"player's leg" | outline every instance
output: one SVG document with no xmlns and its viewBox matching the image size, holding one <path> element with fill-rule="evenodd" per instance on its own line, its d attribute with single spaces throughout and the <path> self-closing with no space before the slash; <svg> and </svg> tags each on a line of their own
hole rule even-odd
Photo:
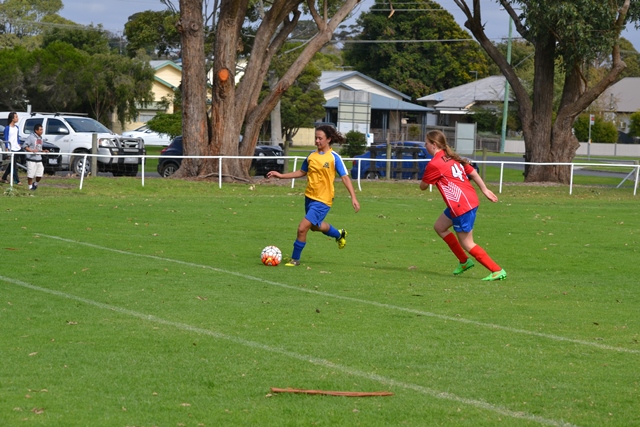
<svg viewBox="0 0 640 427">
<path fill-rule="evenodd" d="M 469 259 L 457 239 L 455 234 L 450 231 L 450 229 L 453 225 L 453 220 L 449 216 L 449 211 L 448 209 L 439 216 L 434 225 L 434 229 L 436 232 L 444 241 L 449 247 L 452 252 L 458 259 L 460 265 L 454 270 L 454 274 L 457 275 L 472 267 L 473 263 L 469 266 L 464 267 L 467 263 Z"/>
<path fill-rule="evenodd" d="M 472 230 L 469 232 L 457 232 L 458 238 L 463 248 L 468 251 L 470 255 L 474 257 L 479 262 L 492 273 L 482 280 L 492 281 L 495 280 L 502 280 L 506 277 L 506 273 L 486 252 L 481 246 L 474 243 Z"/>
</svg>

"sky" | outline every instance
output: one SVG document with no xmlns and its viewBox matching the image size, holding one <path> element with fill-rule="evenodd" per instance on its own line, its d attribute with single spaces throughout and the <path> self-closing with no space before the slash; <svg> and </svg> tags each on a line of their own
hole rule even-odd
<svg viewBox="0 0 640 427">
<path fill-rule="evenodd" d="M 165 6 L 158 0 L 63 0 L 64 7 L 60 13 L 61 16 L 82 25 L 101 24 L 107 30 L 121 34 L 129 17 L 135 13 L 147 10 L 164 10 Z M 490 39 L 497 41 L 508 38 L 509 19 L 507 13 L 503 10 L 493 1 L 485 1 L 483 5 L 483 18 L 486 23 L 485 27 L 487 35 Z M 460 26 L 464 28 L 464 16 L 453 0 L 439 0 L 438 3 L 452 14 Z M 640 30 L 633 29 L 623 32 L 623 37 L 627 38 L 634 46 L 640 52 Z M 368 11 L 374 0 L 363 0 L 361 4 L 355 8 L 355 16 L 364 11 Z M 401 7 L 397 5 L 405 0 L 397 0 L 395 4 L 396 9 Z M 173 4 L 177 6 L 180 0 L 173 0 Z M 514 28 L 513 37 L 518 36 Z"/>
</svg>

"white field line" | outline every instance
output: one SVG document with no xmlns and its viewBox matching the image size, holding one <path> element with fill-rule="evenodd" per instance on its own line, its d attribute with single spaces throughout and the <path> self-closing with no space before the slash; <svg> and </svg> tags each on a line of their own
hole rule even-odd
<svg viewBox="0 0 640 427">
<path fill-rule="evenodd" d="M 443 399 L 489 411 L 508 417 L 536 422 L 542 425 L 557 427 L 576 427 L 578 426 L 563 421 L 550 419 L 520 411 L 515 411 L 480 400 L 461 397 L 451 393 L 437 390 L 411 383 L 407 383 L 372 373 L 362 371 L 334 363 L 328 360 L 298 353 L 233 336 L 210 330 L 196 327 L 183 323 L 171 321 L 154 316 L 80 297 L 62 292 L 41 287 L 12 278 L 0 276 L 0 280 L 15 285 L 93 306 L 158 324 L 169 326 L 177 329 L 211 337 L 215 339 L 223 339 L 244 346 L 281 355 L 304 362 L 310 363 L 322 367 L 340 371 L 350 375 L 377 382 L 392 387 L 396 387 L 415 391 L 434 398 Z"/>
<path fill-rule="evenodd" d="M 544 338 L 556 341 L 573 343 L 605 350 L 627 353 L 640 354 L 640 350 L 630 349 L 622 347 L 616 347 L 588 341 L 569 338 L 561 336 L 520 329 L 494 324 L 476 321 L 459 317 L 455 317 L 373 301 L 329 293 L 321 291 L 297 287 L 237 272 L 225 270 L 220 268 L 167 258 L 146 254 L 142 254 L 105 247 L 89 243 L 43 234 L 35 233 L 39 236 L 106 251 L 118 253 L 129 256 L 135 256 L 184 265 L 197 268 L 206 269 L 243 278 L 249 280 L 276 286 L 292 290 L 299 291 L 331 298 L 363 304 L 391 310 L 401 311 L 418 315 L 473 325 L 482 327 Z"/>
</svg>

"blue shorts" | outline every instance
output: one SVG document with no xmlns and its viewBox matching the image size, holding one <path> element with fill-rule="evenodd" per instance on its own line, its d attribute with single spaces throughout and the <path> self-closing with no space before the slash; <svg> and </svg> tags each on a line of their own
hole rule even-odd
<svg viewBox="0 0 640 427">
<path fill-rule="evenodd" d="M 452 221 L 453 225 L 454 231 L 459 232 L 472 232 L 476 216 L 477 211 L 477 207 L 470 211 L 460 216 L 456 217 L 451 216 L 450 208 L 445 209 L 444 214 Z"/>
<path fill-rule="evenodd" d="M 318 201 L 305 197 L 305 218 L 312 224 L 319 227 L 324 220 L 330 210 L 330 206 Z"/>
</svg>

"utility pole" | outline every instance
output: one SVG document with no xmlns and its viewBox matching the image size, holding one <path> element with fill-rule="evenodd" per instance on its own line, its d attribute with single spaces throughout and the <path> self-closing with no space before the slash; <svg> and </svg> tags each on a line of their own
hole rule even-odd
<svg viewBox="0 0 640 427">
<path fill-rule="evenodd" d="M 506 132 L 508 115 L 509 91 L 510 87 L 508 81 L 505 76 L 505 85 L 504 94 L 503 111 L 502 124 L 500 146 L 500 153 L 505 153 Z M 508 39 L 507 44 L 507 60 L 508 64 L 511 64 L 511 55 L 512 33 L 512 29 L 513 19 L 509 15 Z"/>
</svg>

